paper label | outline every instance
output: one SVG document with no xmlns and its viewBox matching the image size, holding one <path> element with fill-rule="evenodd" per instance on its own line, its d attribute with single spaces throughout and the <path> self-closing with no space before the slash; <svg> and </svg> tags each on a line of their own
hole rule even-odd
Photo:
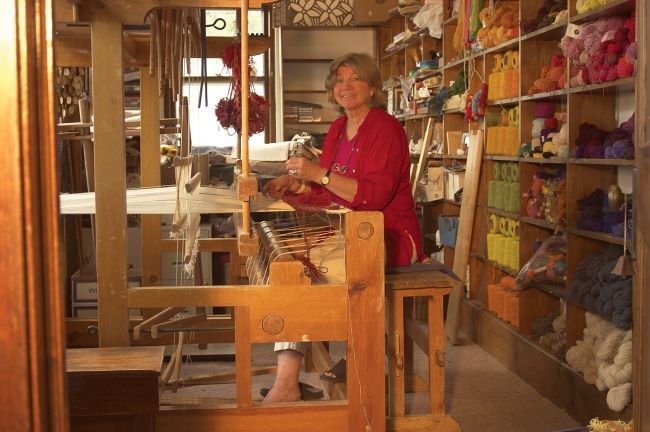
<svg viewBox="0 0 650 432">
<path fill-rule="evenodd" d="M 581 34 L 583 30 L 584 29 L 580 26 L 572 23 L 568 23 L 567 29 L 565 35 L 570 37 L 572 38 L 576 38 L 580 37 Z"/>
</svg>

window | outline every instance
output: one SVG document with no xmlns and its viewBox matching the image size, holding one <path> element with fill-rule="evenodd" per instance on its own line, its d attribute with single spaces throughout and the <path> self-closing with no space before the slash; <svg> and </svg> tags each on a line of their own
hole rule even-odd
<svg viewBox="0 0 650 432">
<path fill-rule="evenodd" d="M 230 70 L 224 67 L 222 60 L 218 58 L 211 58 L 207 59 L 208 92 L 207 107 L 203 96 L 199 107 L 199 100 L 201 61 L 198 57 L 190 61 L 190 68 L 184 70 L 184 94 L 188 96 L 190 117 L 190 126 L 192 133 L 192 147 L 215 147 L 226 150 L 231 148 L 237 143 L 237 134 L 232 130 L 228 131 L 219 124 L 215 115 L 215 108 L 219 100 L 228 95 L 230 88 Z M 206 22 L 208 26 L 219 19 L 225 20 L 225 28 L 218 30 L 209 26 L 206 33 L 208 37 L 234 37 L 238 34 L 239 26 L 236 20 L 236 10 L 208 10 L 206 14 Z M 254 72 L 250 79 L 256 94 L 266 97 L 265 71 L 266 63 L 264 53 L 253 57 Z M 264 12 L 260 10 L 249 10 L 249 33 L 264 34 Z M 265 133 L 262 132 L 249 138 L 249 143 L 265 143 Z M 219 26 L 223 26 L 223 22 L 218 22 Z"/>
</svg>

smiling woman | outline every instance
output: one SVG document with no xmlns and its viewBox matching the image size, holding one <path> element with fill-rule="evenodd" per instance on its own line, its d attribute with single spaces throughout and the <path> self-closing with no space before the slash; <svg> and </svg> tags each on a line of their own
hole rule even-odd
<svg viewBox="0 0 650 432">
<path fill-rule="evenodd" d="M 405 131 L 399 122 L 385 111 L 385 103 L 381 89 L 381 79 L 375 62 L 368 54 L 350 53 L 337 58 L 331 63 L 325 85 L 329 101 L 336 104 L 343 115 L 332 124 L 326 137 L 320 162 L 316 163 L 301 157 L 292 157 L 286 164 L 289 175 L 282 176 L 267 183 L 263 191 L 278 198 L 287 192 L 298 194 L 312 194 L 305 202 L 334 201 L 352 210 L 369 211 L 381 211 L 384 217 L 384 234 L 386 249 L 386 263 L 388 267 L 406 266 L 426 258 L 422 252 L 421 235 L 411 191 L 409 169 L 410 159 Z M 278 355 L 278 372 L 275 383 L 265 398 L 265 403 L 298 400 L 301 396 L 298 378 L 305 345 L 298 343 L 276 344 Z M 345 372 L 337 371 L 337 377 Z"/>
</svg>

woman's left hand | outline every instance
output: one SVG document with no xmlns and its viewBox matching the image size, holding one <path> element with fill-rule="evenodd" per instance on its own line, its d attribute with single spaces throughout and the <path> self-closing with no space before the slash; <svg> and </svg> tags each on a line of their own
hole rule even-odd
<svg viewBox="0 0 650 432">
<path fill-rule="evenodd" d="M 286 167 L 290 175 L 298 179 L 312 181 L 318 183 L 323 175 L 324 173 L 323 168 L 319 165 L 303 157 L 291 157 L 286 163 Z"/>
</svg>

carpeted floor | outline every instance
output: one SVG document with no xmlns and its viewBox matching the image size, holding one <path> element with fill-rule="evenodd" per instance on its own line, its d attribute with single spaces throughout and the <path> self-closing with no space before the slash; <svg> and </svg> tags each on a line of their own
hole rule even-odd
<svg viewBox="0 0 650 432">
<path fill-rule="evenodd" d="M 460 346 L 447 346 L 445 355 L 446 375 L 446 398 L 447 412 L 461 425 L 463 432 L 548 432 L 574 428 L 579 426 L 571 417 L 542 397 L 533 389 L 475 344 L 464 341 Z M 230 402 L 234 399 L 235 389 L 233 382 L 218 385 L 200 386 L 180 388 L 176 394 L 165 390 L 163 401 L 175 398 L 182 401 L 198 401 L 217 403 Z M 182 376 L 209 374 L 226 371 L 235 371 L 233 362 L 198 361 L 194 355 L 193 361 L 184 363 L 181 372 Z M 273 366 L 276 359 L 271 345 L 258 345 L 253 348 L 253 367 Z M 428 399 L 427 392 L 407 396 L 407 412 L 411 414 L 426 413 Z M 262 375 L 253 378 L 253 399 L 262 400 L 258 390 L 272 383 L 273 375 Z M 415 367 L 419 375 L 426 377 L 426 356 L 416 348 Z M 302 373 L 301 380 L 316 386 L 320 384 L 317 373 Z M 344 349 L 343 345 L 331 344 L 335 356 Z"/>
</svg>

